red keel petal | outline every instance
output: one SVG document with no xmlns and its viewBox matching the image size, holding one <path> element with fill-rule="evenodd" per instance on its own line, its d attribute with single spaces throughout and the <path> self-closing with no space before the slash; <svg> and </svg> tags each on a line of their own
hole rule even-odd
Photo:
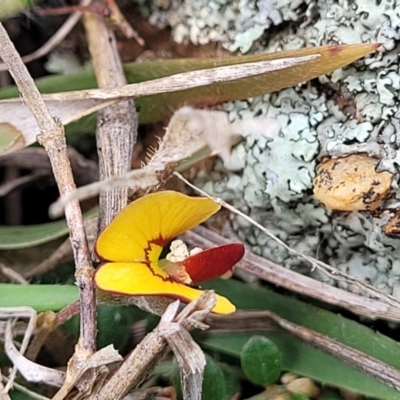
<svg viewBox="0 0 400 400">
<path fill-rule="evenodd" d="M 187 272 L 195 285 L 199 283 L 213 279 L 222 275 L 233 268 L 234 265 L 244 256 L 245 249 L 242 243 L 232 243 L 208 249 L 202 251 L 189 257 L 182 262 Z"/>
</svg>

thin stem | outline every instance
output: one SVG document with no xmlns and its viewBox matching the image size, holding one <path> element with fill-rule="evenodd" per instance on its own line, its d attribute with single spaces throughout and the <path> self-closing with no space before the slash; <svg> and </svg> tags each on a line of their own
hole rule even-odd
<svg viewBox="0 0 400 400">
<path fill-rule="evenodd" d="M 37 140 L 47 151 L 61 196 L 76 190 L 68 155 L 63 125 L 51 115 L 26 67 L 21 59 L 2 24 L 0 22 L 0 56 L 8 67 L 22 95 L 25 102 L 34 116 L 40 130 Z M 93 269 L 81 211 L 78 201 L 72 201 L 65 207 L 65 215 L 70 234 L 76 268 L 76 280 L 80 290 L 81 312 L 81 329 L 78 349 L 82 348 L 87 354 L 95 352 L 96 324 L 96 311 L 95 292 L 92 279 Z"/>
</svg>

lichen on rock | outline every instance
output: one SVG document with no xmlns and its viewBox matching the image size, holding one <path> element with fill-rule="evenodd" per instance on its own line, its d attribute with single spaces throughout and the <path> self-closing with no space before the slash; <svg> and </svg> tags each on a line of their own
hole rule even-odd
<svg viewBox="0 0 400 400">
<path fill-rule="evenodd" d="M 311 255 L 376 287 L 400 299 L 400 241 L 385 234 L 385 226 L 393 215 L 394 210 L 400 207 L 400 198 L 397 184 L 400 161 L 400 68 L 398 56 L 400 49 L 400 1 L 394 0 L 329 0 L 265 1 L 249 2 L 240 0 L 167 1 L 172 8 L 162 8 L 155 1 L 147 10 L 151 22 L 170 24 L 176 41 L 189 40 L 196 44 L 218 40 L 226 49 L 257 52 L 271 52 L 311 46 L 368 42 L 382 42 L 379 51 L 347 67 L 308 83 L 256 98 L 228 103 L 223 106 L 232 121 L 251 116 L 261 116 L 275 119 L 280 125 L 279 135 L 272 139 L 249 134 L 234 150 L 241 163 L 239 171 L 233 171 L 222 177 L 217 168 L 211 175 L 198 178 L 209 192 L 225 199 L 261 223 L 292 247 L 306 254 Z M 390 189 L 379 201 L 379 211 L 331 211 L 315 199 L 312 193 L 317 167 L 324 159 L 344 157 L 362 153 L 377 160 L 376 172 L 389 171 L 393 176 Z M 257 253 L 274 261 L 333 284 L 333 281 L 292 255 L 252 226 L 232 216 L 232 226 L 237 235 Z M 353 291 L 354 286 L 342 281 L 337 285 Z"/>
<path fill-rule="evenodd" d="M 256 2 L 250 2 L 246 0 L 189 0 L 185 1 L 173 0 L 161 0 L 153 1 L 139 0 L 139 4 L 143 13 L 149 17 L 149 22 L 161 28 L 167 25 L 173 27 L 173 39 L 179 43 L 190 40 L 193 44 L 205 44 L 211 42 L 218 42 L 231 51 L 239 50 L 243 52 L 249 51 L 255 41 L 261 38 L 266 30 L 273 26 L 277 26 L 289 21 L 300 21 L 308 14 L 313 2 L 312 0 L 260 0 Z"/>
</svg>

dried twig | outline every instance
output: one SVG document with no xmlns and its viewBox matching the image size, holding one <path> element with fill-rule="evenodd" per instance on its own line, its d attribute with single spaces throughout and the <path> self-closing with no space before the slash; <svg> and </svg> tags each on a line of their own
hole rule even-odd
<svg viewBox="0 0 400 400">
<path fill-rule="evenodd" d="M 55 249 L 50 255 L 50 256 L 43 260 L 37 265 L 31 269 L 28 270 L 22 275 L 27 279 L 31 278 L 37 275 L 43 274 L 53 269 L 60 263 L 64 261 L 72 259 L 73 254 L 69 237 Z M 96 218 L 92 219 L 85 220 L 86 233 L 88 238 L 89 243 L 92 243 L 94 240 L 97 222 Z"/>
<path fill-rule="evenodd" d="M 13 269 L 5 266 L 4 264 L 0 263 L 0 274 L 7 278 L 11 281 L 16 282 L 20 284 L 27 284 L 30 283 L 26 281 L 26 279 Z"/>
<path fill-rule="evenodd" d="M 18 353 L 19 356 L 22 356 L 28 347 L 29 341 L 34 331 L 36 324 L 36 311 L 30 307 L 10 307 L 6 308 L 0 308 L 0 318 L 7 319 L 5 333 L 11 328 L 7 325 L 12 318 L 29 318 L 29 322 L 25 330 L 23 340 Z M 17 369 L 15 366 L 9 376 L 9 379 L 6 386 L 4 390 L 7 393 L 12 386 L 14 381 Z M 11 361 L 13 359 L 8 352 L 8 348 L 6 344 L 5 351 Z M 11 345 L 12 343 L 12 337 L 11 339 Z"/>
<path fill-rule="evenodd" d="M 115 102 L 128 98 L 133 98 L 182 90 L 222 82 L 227 82 L 239 79 L 246 78 L 307 63 L 320 58 L 319 54 L 305 56 L 247 63 L 227 66 L 223 66 L 201 70 L 182 73 L 177 74 L 144 82 L 132 84 L 117 88 L 101 89 L 91 89 L 49 94 L 42 95 L 45 100 L 67 101 L 90 100 L 108 100 Z"/>
<path fill-rule="evenodd" d="M 0 186 L 0 197 L 6 196 L 11 192 L 17 189 L 21 189 L 24 187 L 32 185 L 37 181 L 45 177 L 50 177 L 49 172 L 44 170 L 37 170 L 28 175 L 13 179 L 1 185 Z"/>
<path fill-rule="evenodd" d="M 59 245 L 51 255 L 43 260 L 37 265 L 31 269 L 27 270 L 24 274 L 24 277 L 28 279 L 34 277 L 34 276 L 43 274 L 50 271 L 54 268 L 61 262 L 69 257 L 72 258 L 72 253 L 71 244 L 69 238 Z"/>
<path fill-rule="evenodd" d="M 59 198 L 56 202 L 51 205 L 49 209 L 49 213 L 52 217 L 56 217 L 62 214 L 64 207 L 73 199 L 78 199 L 89 198 L 96 195 L 102 191 L 123 186 L 134 188 L 135 191 L 142 189 L 147 189 L 152 186 L 159 184 L 155 170 L 140 169 L 137 169 L 130 171 L 122 177 L 113 177 L 106 180 L 97 182 L 87 185 Z"/>
<path fill-rule="evenodd" d="M 63 126 L 51 116 L 39 92 L 22 61 L 2 24 L 0 22 L 0 56 L 8 67 L 25 101 L 35 118 L 40 130 L 38 140 L 44 147 L 48 153 L 61 195 L 73 191 L 75 186 L 69 161 Z M 86 356 L 94 352 L 95 348 L 96 327 L 95 312 L 96 314 L 95 295 L 92 279 L 93 268 L 91 263 L 89 250 L 85 233 L 83 219 L 78 201 L 73 201 L 66 207 L 65 212 L 67 223 L 69 228 L 76 266 L 76 279 L 80 289 L 81 309 L 81 335 L 77 350 L 81 348 L 86 351 Z"/>
<path fill-rule="evenodd" d="M 7 355 L 14 365 L 25 379 L 30 382 L 35 382 L 37 383 L 44 382 L 52 386 L 59 387 L 62 385 L 65 378 L 65 372 L 60 371 L 42 366 L 35 363 L 22 355 L 22 350 L 20 353 L 13 343 L 12 332 L 12 325 L 11 320 L 8 320 L 5 335 L 5 350 Z"/>
<path fill-rule="evenodd" d="M 65 380 L 63 385 L 53 398 L 53 400 L 64 400 L 73 389 L 77 388 L 80 393 L 80 397 L 74 397 L 77 398 L 86 398 L 92 391 L 94 386 L 100 384 L 108 374 L 108 369 L 104 366 L 107 364 L 121 361 L 122 358 L 112 345 L 108 345 L 85 359 L 78 359 L 76 352 L 69 361 Z"/>
<path fill-rule="evenodd" d="M 30 390 L 22 385 L 19 384 L 15 382 L 14 381 L 13 386 L 14 388 L 23 393 L 27 395 L 29 399 L 30 398 L 40 400 L 50 400 L 48 397 L 44 396 Z M 1 400 L 12 400 L 9 398 L 4 398 L 0 397 Z M 4 377 L 3 376 L 4 381 L 8 382 L 9 381 L 8 378 Z M 0 384 L 0 388 L 1 390 L 1 386 Z"/>
<path fill-rule="evenodd" d="M 3 384 L 3 380 L 8 381 L 2 375 L 0 369 L 0 400 L 11 400 L 10 396 L 5 392 L 5 388 Z"/>
<path fill-rule="evenodd" d="M 178 316 L 175 316 L 179 302 L 172 303 L 164 314 L 158 327 L 146 336 L 124 361 L 118 369 L 104 385 L 95 397 L 95 400 L 120 399 L 127 393 L 130 388 L 136 386 L 151 372 L 158 361 L 165 356 L 168 351 L 167 341 L 164 335 L 171 323 L 177 323 L 186 329 L 190 330 L 194 328 L 206 328 L 202 322 L 211 311 L 215 304 L 215 294 L 211 291 L 205 291 L 194 301 L 188 304 Z"/>
<path fill-rule="evenodd" d="M 0 160 L 0 167 L 8 167 L 21 169 L 42 170 L 51 171 L 51 164 L 48 156 L 46 152 L 43 148 L 33 147 L 22 149 L 17 152 L 2 156 Z M 81 184 L 85 184 L 97 181 L 99 180 L 98 166 L 95 162 L 83 156 L 72 147 L 68 147 L 68 154 L 75 179 Z"/>
<path fill-rule="evenodd" d="M 110 12 L 110 18 L 113 23 L 119 28 L 126 38 L 134 38 L 140 46 L 145 46 L 145 41 L 138 33 L 129 23 L 121 12 L 118 6 L 114 0 L 105 0 L 106 3 Z"/>
<path fill-rule="evenodd" d="M 236 266 L 259 277 L 264 280 L 285 288 L 294 292 L 314 298 L 326 303 L 333 304 L 370 319 L 384 319 L 396 322 L 400 322 L 400 309 L 390 304 L 355 294 L 332 286 L 303 275 L 274 263 L 247 250 L 245 256 Z M 184 241 L 196 247 L 207 248 L 223 244 L 230 243 L 231 241 L 202 226 L 200 226 L 190 231 L 185 233 L 182 237 Z"/>
<path fill-rule="evenodd" d="M 133 148 L 137 135 L 137 116 L 133 100 L 127 100 L 98 111 L 96 135 L 99 160 L 100 180 L 122 175 L 131 169 L 131 160 Z M 127 82 L 124 75 L 122 64 L 118 52 L 114 33 L 106 24 L 104 17 L 90 13 L 85 13 L 83 20 L 92 61 L 99 88 L 110 88 L 124 86 Z M 99 232 L 108 225 L 127 203 L 128 197 L 128 189 L 126 186 L 112 189 L 100 194 L 99 205 L 100 205 L 98 225 Z"/>
<path fill-rule="evenodd" d="M 22 62 L 27 63 L 33 61 L 39 58 L 44 56 L 54 49 L 68 34 L 78 22 L 82 14 L 81 12 L 75 12 L 70 16 L 51 38 L 42 46 L 38 49 L 32 53 L 22 57 Z M 5 71 L 9 69 L 6 63 L 0 63 L 0 71 Z M 90 4 L 91 0 L 82 0 L 81 3 L 82 6 L 86 6 Z"/>
</svg>

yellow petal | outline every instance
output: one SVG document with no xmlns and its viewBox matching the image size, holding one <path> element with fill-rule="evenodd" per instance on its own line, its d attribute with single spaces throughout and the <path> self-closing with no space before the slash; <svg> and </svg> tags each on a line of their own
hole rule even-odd
<svg viewBox="0 0 400 400">
<path fill-rule="evenodd" d="M 207 198 L 193 198 L 174 191 L 164 191 L 145 196 L 133 202 L 123 209 L 100 235 L 96 244 L 96 251 L 99 257 L 105 260 L 123 262 L 144 261 L 147 257 L 153 262 L 157 261 L 164 245 L 176 236 L 199 225 L 220 209 L 219 205 Z"/>
<path fill-rule="evenodd" d="M 96 286 L 103 291 L 117 294 L 138 296 L 143 295 L 157 295 L 175 298 L 187 302 L 195 299 L 200 295 L 202 291 L 170 280 L 167 274 L 165 273 L 157 266 L 151 268 L 147 264 L 141 263 L 106 263 L 96 270 L 95 277 Z M 235 306 L 224 297 L 217 295 L 217 303 L 212 312 L 222 314 L 229 314 L 236 310 Z"/>
</svg>

